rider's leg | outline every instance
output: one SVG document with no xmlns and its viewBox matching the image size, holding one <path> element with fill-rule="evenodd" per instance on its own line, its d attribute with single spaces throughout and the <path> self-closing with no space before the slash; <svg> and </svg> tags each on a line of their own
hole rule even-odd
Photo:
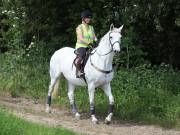
<svg viewBox="0 0 180 135">
<path fill-rule="evenodd" d="M 79 77 L 80 77 L 84 75 L 84 72 L 82 66 L 82 62 L 84 58 L 86 55 L 86 51 L 87 49 L 83 47 L 81 47 L 77 49 L 78 55 L 77 61 L 76 62 L 77 72 L 80 72 L 80 74 L 76 76 Z"/>
</svg>

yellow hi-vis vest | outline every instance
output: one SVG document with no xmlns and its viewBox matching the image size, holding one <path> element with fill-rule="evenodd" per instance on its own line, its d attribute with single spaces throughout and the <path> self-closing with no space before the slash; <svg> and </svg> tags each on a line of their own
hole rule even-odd
<svg viewBox="0 0 180 135">
<path fill-rule="evenodd" d="M 86 29 L 84 24 L 81 24 L 77 27 L 80 27 L 80 29 L 82 33 L 82 38 L 86 40 L 87 41 L 91 42 L 92 43 L 95 38 L 94 31 L 93 25 L 92 27 L 90 24 L 88 30 Z M 88 46 L 88 44 L 87 44 L 82 41 L 78 39 L 77 40 L 76 45 L 76 49 L 82 47 L 87 48 Z"/>
</svg>

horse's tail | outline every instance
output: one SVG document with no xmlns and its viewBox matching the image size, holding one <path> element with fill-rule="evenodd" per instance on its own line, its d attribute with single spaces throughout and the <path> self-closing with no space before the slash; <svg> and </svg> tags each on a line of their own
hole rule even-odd
<svg viewBox="0 0 180 135">
<path fill-rule="evenodd" d="M 57 98 L 59 94 L 59 89 L 58 91 L 59 85 L 59 81 L 61 73 L 59 73 L 60 71 L 57 72 L 57 70 L 55 70 L 53 64 L 54 66 L 53 61 L 53 59 L 51 59 L 50 64 L 50 72 L 51 80 L 55 80 L 55 81 L 52 88 L 52 95 L 51 93 L 52 99 L 56 99 Z"/>
<path fill-rule="evenodd" d="M 59 94 L 59 79 L 58 79 L 55 84 L 54 89 L 52 92 L 52 98 L 54 99 L 58 98 Z"/>
</svg>

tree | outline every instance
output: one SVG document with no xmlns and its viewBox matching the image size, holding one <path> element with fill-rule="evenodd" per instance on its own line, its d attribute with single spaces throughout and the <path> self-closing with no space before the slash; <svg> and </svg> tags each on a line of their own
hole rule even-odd
<svg viewBox="0 0 180 135">
<path fill-rule="evenodd" d="M 1 3 L 1 13 L 0 12 L 1 20 L 2 27 L 7 27 L 9 31 L 4 31 L 1 26 L 1 44 L 7 48 L 6 50 L 12 50 L 12 48 L 20 45 L 16 42 L 21 42 L 21 48 L 27 49 L 33 41 L 35 44 L 34 50 L 40 49 L 38 51 L 48 55 L 45 56 L 48 57 L 56 50 L 64 46 L 69 46 L 74 47 L 76 42 L 75 29 L 81 21 L 80 14 L 83 9 L 90 9 L 93 13 L 93 23 L 99 40 L 108 30 L 111 23 L 114 23 L 117 28 L 124 23 L 123 36 L 123 48 L 122 55 L 118 55 L 118 62 L 128 67 L 135 66 L 148 60 L 154 64 L 159 64 L 163 62 L 171 64 L 180 67 L 179 55 L 180 47 L 179 37 L 180 29 L 180 18 L 179 13 L 180 5 L 178 0 L 169 0 L 145 1 L 135 0 L 131 1 L 125 0 L 112 0 L 114 1 L 106 0 L 76 0 L 78 1 L 70 0 L 52 0 L 54 1 L 46 0 L 4 0 Z M 13 11 L 11 14 L 5 13 L 2 14 L 3 9 L 8 12 Z M 8 46 L 14 44 L 13 47 L 7 47 Z M 12 27 L 15 23 L 16 27 Z"/>
</svg>

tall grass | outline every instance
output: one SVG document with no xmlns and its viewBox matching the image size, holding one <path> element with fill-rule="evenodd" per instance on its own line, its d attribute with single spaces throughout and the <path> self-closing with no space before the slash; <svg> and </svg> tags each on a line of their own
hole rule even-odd
<svg viewBox="0 0 180 135">
<path fill-rule="evenodd" d="M 148 123 L 158 123 L 163 126 L 170 127 L 179 124 L 180 116 L 180 77 L 180 72 L 178 71 L 175 72 L 171 67 L 167 67 L 165 64 L 159 67 L 151 67 L 143 66 L 137 67 L 128 71 L 126 70 L 119 71 L 116 75 L 112 83 L 113 91 L 115 96 L 116 102 L 116 115 L 122 119 L 129 120 L 134 120 L 143 122 Z"/>
<path fill-rule="evenodd" d="M 15 116 L 11 113 L 4 109 L 0 107 L 0 135 L 74 135 L 76 134 L 65 129 L 56 127 L 49 127 L 41 124 L 41 125 L 33 123 L 27 121 L 22 119 Z"/>
<path fill-rule="evenodd" d="M 0 81 L 1 79 L 0 87 L 0 91 L 6 91 L 10 92 L 13 97 L 15 97 L 19 96 L 23 94 L 30 96 L 34 98 L 40 98 L 44 97 L 47 91 L 47 89 L 49 81 L 49 69 L 48 71 L 49 64 L 45 61 L 38 58 L 33 60 L 35 61 L 33 63 L 32 58 L 27 57 L 23 58 L 19 58 L 15 55 L 6 54 L 4 55 L 0 55 Z"/>
<path fill-rule="evenodd" d="M 180 126 L 180 72 L 167 65 L 163 64 L 157 67 L 149 65 L 144 65 L 134 68 L 128 70 L 122 69 L 116 72 L 113 80 L 111 84 L 113 93 L 115 100 L 115 118 L 127 121 L 134 121 L 143 123 L 154 124 L 158 124 L 167 127 Z M 44 99 L 46 97 L 49 83 L 49 64 L 48 60 L 30 60 L 32 61 L 24 60 L 14 60 L 13 56 L 9 55 L 0 55 L 0 91 L 9 91 L 12 96 L 17 96 L 26 95 L 30 96 L 34 98 L 39 98 Z M 100 116 L 105 116 L 108 109 L 108 100 L 104 93 L 101 89 L 97 89 L 95 96 L 95 101 L 96 113 Z M 88 95 L 86 87 L 78 87 L 75 93 L 75 99 L 78 106 L 81 111 L 85 112 L 89 112 L 89 102 Z M 63 78 L 60 83 L 60 98 L 52 102 L 59 104 L 63 104 L 69 106 L 69 102 L 67 96 L 67 88 L 66 83 Z"/>
</svg>

